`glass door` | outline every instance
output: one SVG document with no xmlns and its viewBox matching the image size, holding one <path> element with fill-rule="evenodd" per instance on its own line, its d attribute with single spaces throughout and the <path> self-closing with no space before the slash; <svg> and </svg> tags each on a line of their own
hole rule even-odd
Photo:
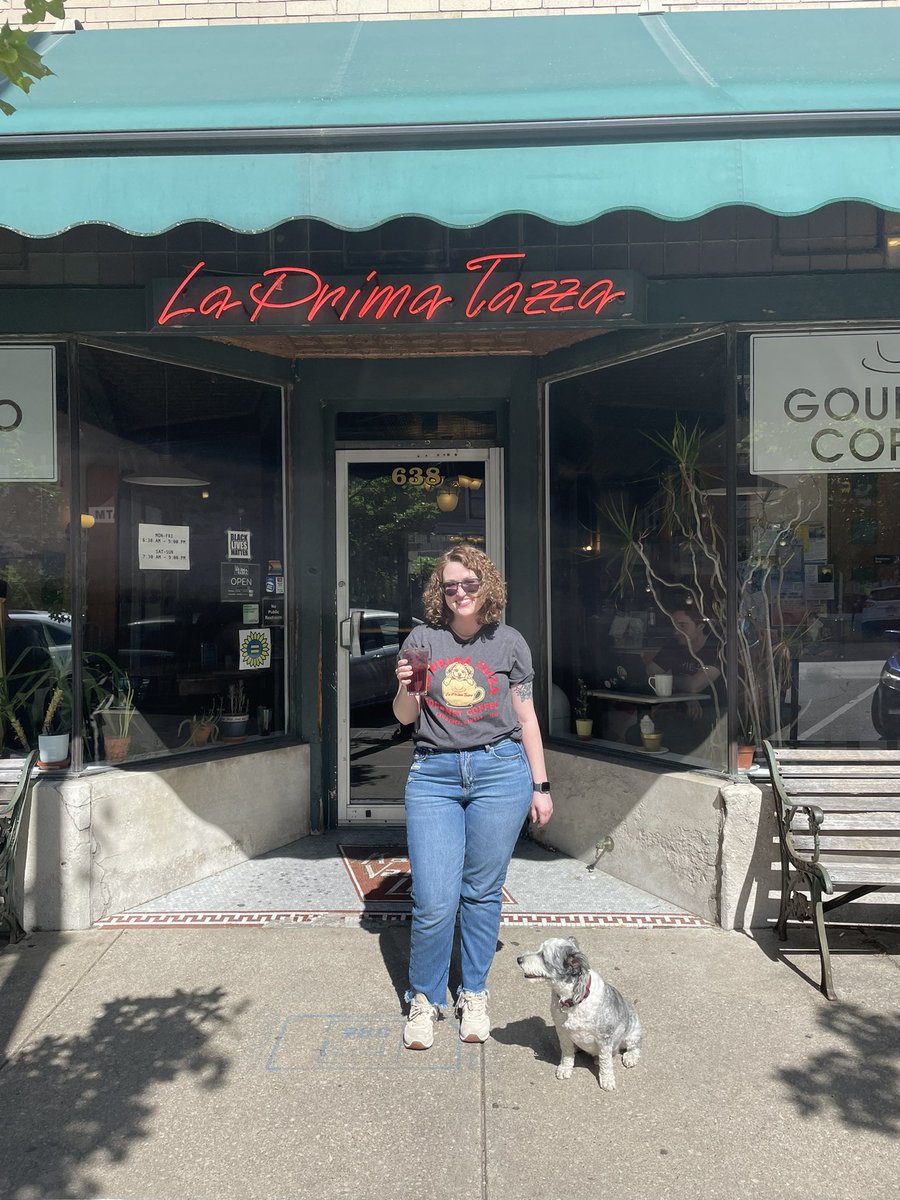
<svg viewBox="0 0 900 1200">
<path fill-rule="evenodd" d="M 341 822 L 397 823 L 403 821 L 403 792 L 409 767 L 411 727 L 399 726 L 392 712 L 398 649 L 411 629 L 423 619 L 421 592 L 438 556 L 455 542 L 470 542 L 483 548 L 502 567 L 501 450 L 444 449 L 440 450 L 340 451 L 337 455 L 337 555 L 339 758 L 339 818 Z"/>
</svg>

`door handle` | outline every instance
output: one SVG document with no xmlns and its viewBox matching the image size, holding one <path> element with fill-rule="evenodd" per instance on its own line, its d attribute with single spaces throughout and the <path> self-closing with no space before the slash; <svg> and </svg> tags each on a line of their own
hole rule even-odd
<svg viewBox="0 0 900 1200">
<path fill-rule="evenodd" d="M 352 656 L 359 656 L 361 652 L 360 642 L 361 610 L 351 611 L 350 617 L 340 621 L 340 644 L 342 648 L 349 650 Z"/>
</svg>

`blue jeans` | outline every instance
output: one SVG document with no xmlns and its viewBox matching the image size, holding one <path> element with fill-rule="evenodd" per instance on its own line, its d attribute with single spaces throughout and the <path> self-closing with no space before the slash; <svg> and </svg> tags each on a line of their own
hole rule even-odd
<svg viewBox="0 0 900 1200">
<path fill-rule="evenodd" d="M 463 991 L 485 992 L 500 926 L 503 884 L 516 841 L 532 802 L 532 776 L 521 743 L 508 739 L 474 750 L 442 752 L 416 750 L 404 794 L 413 897 L 408 1001 L 421 992 L 433 1004 L 445 1006 L 456 915 L 459 910 Z"/>
</svg>

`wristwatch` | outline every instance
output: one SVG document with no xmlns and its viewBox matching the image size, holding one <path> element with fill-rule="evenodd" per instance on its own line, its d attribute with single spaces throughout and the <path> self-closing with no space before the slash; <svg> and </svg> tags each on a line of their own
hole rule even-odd
<svg viewBox="0 0 900 1200">
<path fill-rule="evenodd" d="M 551 790 L 550 784 L 547 780 L 543 782 L 533 784 L 533 792 L 538 793 L 549 794 Z"/>
</svg>

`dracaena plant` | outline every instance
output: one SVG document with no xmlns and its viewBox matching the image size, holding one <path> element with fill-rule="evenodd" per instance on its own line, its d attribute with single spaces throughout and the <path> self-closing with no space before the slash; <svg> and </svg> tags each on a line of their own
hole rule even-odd
<svg viewBox="0 0 900 1200">
<path fill-rule="evenodd" d="M 669 435 L 648 435 L 664 455 L 655 502 L 646 509 L 629 508 L 623 500 L 605 505 L 603 512 L 620 537 L 620 561 L 616 590 L 621 596 L 635 591 L 639 581 L 661 613 L 667 612 L 669 595 L 680 593 L 709 630 L 721 672 L 725 676 L 725 619 L 728 591 L 725 540 L 710 499 L 713 477 L 702 466 L 705 434 L 698 424 L 690 428 L 677 418 Z M 762 490 L 750 547 L 739 569 L 737 582 L 738 630 L 738 713 L 741 739 L 779 738 L 782 699 L 789 686 L 791 657 L 816 620 L 810 617 L 788 632 L 782 605 L 782 585 L 785 563 L 795 547 L 798 527 L 808 521 L 822 499 L 814 480 L 812 496 L 797 491 L 792 511 L 781 511 L 777 522 L 767 519 L 771 498 Z M 676 539 L 684 569 L 677 573 L 663 565 L 658 545 L 669 539 Z M 721 704 L 714 688 L 711 693 L 718 725 Z"/>
</svg>

